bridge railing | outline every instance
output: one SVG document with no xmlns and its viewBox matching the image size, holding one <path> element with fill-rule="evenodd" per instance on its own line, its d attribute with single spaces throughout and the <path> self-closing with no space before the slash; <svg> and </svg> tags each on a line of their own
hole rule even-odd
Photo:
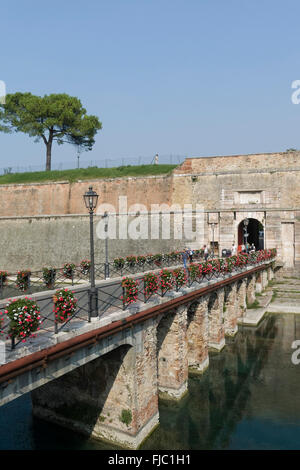
<svg viewBox="0 0 300 470">
<path fill-rule="evenodd" d="M 90 260 L 83 260 L 78 266 L 73 263 L 66 263 L 61 267 L 48 267 L 38 270 L 21 270 L 11 273 L 0 269 L 0 299 L 4 299 L 15 296 L 32 294 L 60 288 L 69 288 L 85 284 L 90 281 Z M 168 267 L 182 264 L 182 256 L 180 252 L 175 252 L 171 254 L 139 256 L 134 257 L 120 258 L 108 263 L 95 263 L 95 276 L 96 280 L 102 280 L 121 277 L 149 271 L 159 268 Z M 193 257 L 196 260 L 201 260 L 202 250 L 197 250 Z"/>
<path fill-rule="evenodd" d="M 223 259 L 216 259 L 203 262 L 189 263 L 186 268 L 180 267 L 165 268 L 145 273 L 141 273 L 134 276 L 127 276 L 97 286 L 98 300 L 98 311 L 99 317 L 105 317 L 118 310 L 125 310 L 134 305 L 146 304 L 160 297 L 168 297 L 176 292 L 184 294 L 185 288 L 203 284 L 208 281 L 224 279 L 227 275 L 245 272 L 252 266 L 256 266 L 274 260 L 276 256 L 276 250 L 264 250 L 253 255 L 240 256 Z M 90 287 L 85 280 L 84 286 L 69 284 L 62 289 L 36 293 L 33 300 L 23 296 L 13 299 L 6 299 L 0 307 L 0 340 L 10 343 L 11 350 L 15 348 L 20 344 L 29 340 L 34 342 L 36 336 L 46 338 L 63 331 L 82 327 L 83 323 L 92 321 L 89 302 Z M 56 314 L 55 303 L 60 295 L 65 294 L 74 300 L 74 308 L 66 315 L 60 317 Z M 32 331 L 25 324 L 24 305 L 26 305 L 25 312 L 32 300 L 35 304 L 35 313 L 38 319 L 38 327 Z M 17 314 L 17 320 L 12 321 L 12 316 L 8 317 L 8 308 L 12 309 L 11 305 L 18 305 L 18 300 L 22 300 L 22 310 L 21 320 L 24 324 L 17 325 L 19 318 Z M 68 310 L 67 301 L 62 299 L 60 313 Z"/>
</svg>

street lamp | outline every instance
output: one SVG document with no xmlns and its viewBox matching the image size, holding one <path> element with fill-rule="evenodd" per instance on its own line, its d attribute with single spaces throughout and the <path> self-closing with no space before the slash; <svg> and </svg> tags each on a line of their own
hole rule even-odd
<svg viewBox="0 0 300 470">
<path fill-rule="evenodd" d="M 244 224 L 244 243 L 246 251 L 246 253 L 248 252 L 247 245 L 247 238 L 249 234 L 247 232 L 247 228 L 249 223 L 249 219 L 247 217 L 246 220 L 245 218 L 243 222 Z"/>
<path fill-rule="evenodd" d="M 214 258 L 215 251 L 214 238 L 214 233 L 215 225 L 217 224 L 213 223 L 211 224 L 212 228 L 212 236 L 213 240 L 212 244 L 213 248 L 212 257 Z"/>
<path fill-rule="evenodd" d="M 97 205 L 99 195 L 94 191 L 93 191 L 92 187 L 89 187 L 89 191 L 86 192 L 83 196 L 86 207 L 88 209 L 90 216 L 90 256 L 91 260 L 90 277 L 90 281 L 91 287 L 89 295 L 89 317 L 98 317 L 98 304 L 97 291 L 95 285 L 95 274 L 94 251 L 94 245 L 93 222 L 93 217 L 95 209 Z"/>
<path fill-rule="evenodd" d="M 105 279 L 109 278 L 109 270 L 108 251 L 108 221 L 109 217 L 107 212 L 105 210 L 103 217 L 105 220 L 105 225 L 104 229 L 106 234 L 105 241 Z"/>
</svg>

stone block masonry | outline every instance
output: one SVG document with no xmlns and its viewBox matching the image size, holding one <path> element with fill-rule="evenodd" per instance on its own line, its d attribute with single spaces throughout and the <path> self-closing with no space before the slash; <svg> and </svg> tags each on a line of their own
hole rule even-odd
<svg viewBox="0 0 300 470">
<path fill-rule="evenodd" d="M 0 268 L 11 270 L 27 268 L 38 269 L 43 264 L 61 265 L 62 260 L 75 263 L 88 256 L 87 224 L 82 222 L 86 213 L 82 196 L 91 184 L 100 196 L 98 205 L 109 204 L 117 209 L 119 197 L 127 197 L 128 211 L 131 206 L 142 204 L 149 212 L 154 204 L 170 206 L 177 204 L 183 209 L 187 204 L 195 211 L 198 204 L 204 209 L 203 244 L 195 240 L 176 239 L 173 232 L 167 241 L 161 234 L 156 238 L 151 236 L 145 243 L 143 239 L 111 240 L 109 257 L 136 254 L 148 252 L 172 251 L 189 245 L 195 248 L 215 244 L 216 254 L 231 248 L 232 243 L 241 244 L 241 224 L 245 218 L 252 219 L 262 226 L 264 248 L 276 248 L 284 270 L 296 274 L 300 272 L 300 194 L 298 190 L 300 182 L 300 152 L 295 152 L 194 158 L 188 158 L 169 175 L 80 181 L 73 183 L 63 182 L 38 184 L 0 185 L 0 227 L 2 235 L 0 249 Z M 97 249 L 102 262 L 104 258 L 102 242 Z M 192 226 L 196 225 L 196 213 L 191 216 Z M 213 232 L 210 226 L 212 222 L 216 224 Z"/>
</svg>

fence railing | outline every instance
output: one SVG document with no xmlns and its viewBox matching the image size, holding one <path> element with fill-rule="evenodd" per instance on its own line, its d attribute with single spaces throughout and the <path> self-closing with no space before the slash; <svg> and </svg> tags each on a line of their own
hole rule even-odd
<svg viewBox="0 0 300 470">
<path fill-rule="evenodd" d="M 14 273 L 10 273 L 5 271 L 0 271 L 0 300 L 11 297 L 27 294 L 27 295 L 47 290 L 51 290 L 64 287 L 79 286 L 90 282 L 90 265 L 86 264 L 82 265 L 76 265 L 71 263 L 67 263 L 63 266 L 58 268 L 44 268 L 40 270 L 22 270 Z M 118 266 L 115 262 L 103 263 L 99 263 L 95 264 L 95 276 L 96 280 L 102 280 L 121 277 L 128 275 L 133 275 L 138 273 L 150 271 L 154 269 L 182 265 L 182 256 L 179 252 L 171 256 L 163 255 L 160 261 L 150 260 L 146 260 L 145 262 L 127 263 Z M 201 250 L 193 256 L 193 261 L 202 259 Z"/>
<path fill-rule="evenodd" d="M 84 155 L 80 155 L 78 160 L 78 155 L 74 155 L 74 160 L 72 161 L 57 162 L 53 161 L 51 166 L 52 170 L 62 171 L 64 170 L 81 168 L 82 169 L 91 167 L 104 168 L 113 168 L 126 166 L 131 165 L 129 166 L 149 165 L 154 163 L 156 157 L 152 156 L 124 157 L 113 159 L 104 157 L 101 159 L 91 159 Z M 32 165 L 22 166 L 20 165 L 8 166 L 4 168 L 0 168 L 0 175 L 15 173 L 34 172 L 44 171 L 46 166 L 42 164 L 40 165 Z M 186 156 L 174 154 L 167 155 L 159 155 L 158 164 L 167 164 L 176 165 L 180 164 L 185 160 Z"/>
<path fill-rule="evenodd" d="M 109 316 L 112 312 L 123 311 L 133 306 L 137 306 L 151 302 L 159 301 L 159 297 L 165 297 L 184 294 L 185 289 L 205 283 L 209 281 L 223 279 L 227 276 L 245 272 L 246 276 L 249 268 L 274 261 L 276 254 L 276 250 L 264 250 L 253 255 L 240 256 L 223 259 L 217 259 L 199 263 L 190 263 L 185 267 L 168 269 L 164 268 L 150 272 L 150 276 L 142 273 L 96 286 L 98 298 L 98 317 Z M 89 304 L 90 288 L 85 279 L 85 286 L 75 285 L 72 278 L 74 291 L 64 286 L 65 292 L 72 292 L 76 298 L 76 307 L 69 316 L 60 321 L 55 312 L 54 303 L 60 291 L 42 292 L 35 295 L 35 302 L 39 317 L 39 328 L 21 336 L 13 333 L 12 320 L 7 314 L 9 306 L 19 299 L 6 299 L 0 308 L 0 340 L 8 342 L 12 350 L 28 339 L 43 334 L 43 337 L 55 335 L 69 327 L 73 330 L 82 327 L 83 323 L 92 321 Z M 26 333 L 26 308 L 23 307 L 21 321 L 25 324 L 24 329 Z M 28 300 L 26 296 L 22 296 L 21 300 Z M 66 303 L 62 309 L 67 308 Z"/>
</svg>

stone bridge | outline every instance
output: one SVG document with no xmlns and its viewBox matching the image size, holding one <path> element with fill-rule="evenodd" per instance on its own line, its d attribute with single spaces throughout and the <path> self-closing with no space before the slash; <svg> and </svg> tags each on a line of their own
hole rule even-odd
<svg viewBox="0 0 300 470">
<path fill-rule="evenodd" d="M 206 280 L 199 284 L 180 290 L 162 298 L 154 298 L 151 302 L 113 312 L 104 317 L 78 323 L 75 329 L 45 336 L 41 342 L 38 337 L 25 346 L 10 352 L 6 363 L 0 366 L 0 406 L 31 391 L 34 415 L 52 421 L 95 438 L 109 441 L 123 447 L 136 449 L 159 423 L 158 397 L 178 400 L 188 392 L 188 373 L 202 373 L 209 365 L 209 350 L 219 351 L 226 345 L 226 336 L 234 336 L 245 317 L 248 305 L 254 302 L 256 293 L 262 291 L 274 275 L 273 264 L 270 260 L 243 268 L 237 272 L 223 274 L 221 278 Z M 84 287 L 79 287 L 78 292 L 84 293 Z M 42 298 L 44 294 L 36 294 Z"/>
</svg>

